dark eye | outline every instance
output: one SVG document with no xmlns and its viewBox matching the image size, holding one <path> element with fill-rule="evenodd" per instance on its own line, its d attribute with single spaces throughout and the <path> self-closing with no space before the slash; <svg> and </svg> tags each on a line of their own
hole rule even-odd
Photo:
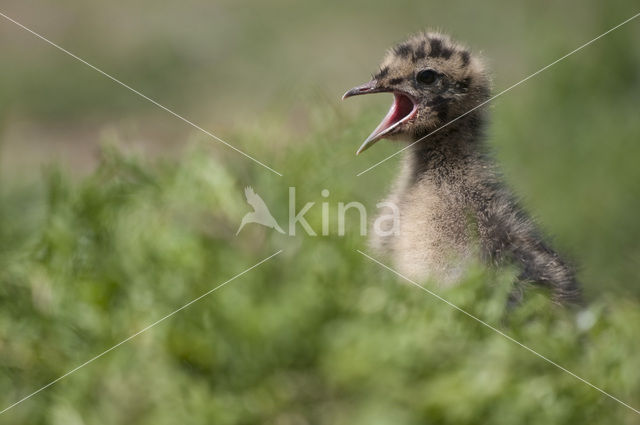
<svg viewBox="0 0 640 425">
<path fill-rule="evenodd" d="M 436 80 L 438 77 L 438 73 L 435 71 L 431 69 L 427 69 L 425 70 L 419 71 L 416 76 L 417 83 L 418 82 L 424 84 L 433 84 Z"/>
</svg>

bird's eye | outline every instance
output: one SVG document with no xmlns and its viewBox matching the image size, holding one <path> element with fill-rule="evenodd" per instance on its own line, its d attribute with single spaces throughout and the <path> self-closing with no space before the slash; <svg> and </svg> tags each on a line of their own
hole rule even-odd
<svg viewBox="0 0 640 425">
<path fill-rule="evenodd" d="M 437 72 L 431 69 L 427 69 L 425 70 L 419 71 L 416 76 L 417 83 L 418 82 L 424 84 L 433 84 L 436 80 L 438 76 Z"/>
</svg>

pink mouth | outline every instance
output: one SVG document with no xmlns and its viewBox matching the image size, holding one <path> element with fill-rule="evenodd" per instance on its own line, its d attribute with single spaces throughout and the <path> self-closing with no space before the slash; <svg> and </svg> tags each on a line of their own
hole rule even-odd
<svg viewBox="0 0 640 425">
<path fill-rule="evenodd" d="M 365 141 L 362 146 L 357 150 L 357 155 L 391 132 L 395 128 L 402 123 L 414 117 L 417 111 L 417 108 L 413 100 L 408 96 L 400 92 L 393 92 L 394 96 L 394 101 L 389 111 L 382 121 Z"/>
</svg>

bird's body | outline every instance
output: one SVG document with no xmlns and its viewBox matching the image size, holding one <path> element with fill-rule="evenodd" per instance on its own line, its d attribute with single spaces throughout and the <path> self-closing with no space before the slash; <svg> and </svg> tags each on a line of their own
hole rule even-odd
<svg viewBox="0 0 640 425">
<path fill-rule="evenodd" d="M 426 175 L 417 175 L 415 167 L 416 153 L 411 147 L 405 154 L 401 170 L 386 201 L 396 205 L 400 214 L 398 232 L 372 233 L 370 244 L 372 248 L 381 254 L 390 256 L 400 272 L 410 277 L 419 279 L 429 277 L 441 283 L 451 283 L 456 281 L 468 261 L 473 259 L 477 249 L 474 244 L 469 214 L 469 206 L 464 198 L 463 187 L 467 185 L 464 168 L 456 170 L 434 170 Z M 438 175 L 445 172 L 452 172 L 449 176 Z M 381 216 L 389 211 L 380 210 Z"/>
<path fill-rule="evenodd" d="M 469 262 L 479 258 L 492 265 L 513 264 L 520 269 L 520 282 L 539 284 L 550 288 L 556 301 L 570 303 L 579 300 L 579 290 L 572 270 L 547 244 L 534 223 L 504 184 L 486 147 L 483 133 L 486 121 L 486 111 L 482 106 L 489 97 L 489 82 L 480 61 L 467 50 L 441 34 L 428 33 L 415 36 L 390 51 L 373 80 L 348 92 L 345 96 L 384 91 L 394 93 L 394 103 L 388 115 L 362 146 L 360 152 L 382 138 L 402 139 L 410 143 L 405 155 L 400 173 L 387 200 L 397 206 L 400 213 L 399 231 L 394 234 L 385 231 L 383 236 L 374 233 L 370 243 L 376 250 L 390 257 L 400 272 L 416 279 L 429 277 L 441 282 L 455 282 Z"/>
</svg>

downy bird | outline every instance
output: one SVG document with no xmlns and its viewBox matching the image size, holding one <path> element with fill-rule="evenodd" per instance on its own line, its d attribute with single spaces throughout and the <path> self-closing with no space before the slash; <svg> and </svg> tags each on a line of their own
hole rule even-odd
<svg viewBox="0 0 640 425">
<path fill-rule="evenodd" d="M 374 234 L 370 242 L 377 252 L 389 256 L 399 272 L 416 279 L 430 279 L 445 283 L 456 282 L 470 262 L 480 260 L 494 266 L 509 264 L 519 269 L 518 285 L 510 298 L 516 303 L 522 296 L 522 289 L 531 283 L 548 287 L 555 302 L 566 304 L 580 301 L 580 290 L 573 270 L 549 245 L 530 217 L 504 183 L 486 147 L 484 131 L 487 120 L 487 109 L 484 105 L 490 97 L 490 81 L 481 59 L 446 35 L 430 32 L 415 35 L 388 51 L 378 71 L 369 82 L 347 91 L 342 98 L 375 93 L 393 93 L 393 104 L 384 119 L 358 149 L 358 154 L 384 138 L 400 140 L 408 144 L 399 174 L 387 199 L 398 207 L 400 215 L 398 231 L 384 236 Z"/>
</svg>

